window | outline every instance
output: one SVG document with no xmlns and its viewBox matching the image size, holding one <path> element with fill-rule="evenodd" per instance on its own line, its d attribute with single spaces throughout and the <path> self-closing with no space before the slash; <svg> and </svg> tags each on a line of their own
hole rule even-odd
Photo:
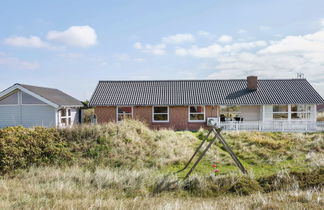
<svg viewBox="0 0 324 210">
<path fill-rule="evenodd" d="M 72 121 L 71 116 L 71 109 L 61 109 L 60 111 L 61 117 L 60 115 L 61 120 L 61 124 L 64 126 L 66 126 L 71 125 Z"/>
<path fill-rule="evenodd" d="M 153 107 L 153 122 L 169 122 L 169 107 L 167 106 L 157 106 Z"/>
<path fill-rule="evenodd" d="M 189 106 L 189 122 L 204 122 L 205 120 L 205 107 L 203 106 Z"/>
<path fill-rule="evenodd" d="M 0 105 L 18 105 L 18 92 L 16 92 L 2 99 L 0 99 Z"/>
<path fill-rule="evenodd" d="M 288 118 L 288 105 L 273 105 L 273 119 L 276 120 L 287 120 Z"/>
<path fill-rule="evenodd" d="M 220 115 L 221 121 L 241 121 L 241 117 L 240 106 L 234 105 L 229 105 L 225 106 L 220 106 Z"/>
<path fill-rule="evenodd" d="M 22 92 L 22 104 L 27 104 L 31 105 L 32 103 L 32 105 L 41 104 L 45 104 L 44 102 L 24 92 Z"/>
<path fill-rule="evenodd" d="M 117 120 L 120 121 L 127 118 L 132 118 L 132 111 L 133 113 L 132 107 L 128 107 L 124 106 L 126 107 L 118 107 L 117 110 Z"/>
<path fill-rule="evenodd" d="M 312 109 L 311 105 L 291 105 L 291 119 L 294 120 L 301 120 L 310 119 L 311 117 Z"/>
</svg>

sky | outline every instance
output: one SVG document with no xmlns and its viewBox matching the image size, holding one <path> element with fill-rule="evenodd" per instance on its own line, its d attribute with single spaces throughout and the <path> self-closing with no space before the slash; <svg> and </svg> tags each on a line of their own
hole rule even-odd
<svg viewBox="0 0 324 210">
<path fill-rule="evenodd" d="M 303 73 L 305 77 L 323 97 L 324 89 L 324 0 L 263 0 L 235 0 L 208 0 L 162 0 L 158 1 L 144 0 L 131 1 L 121 0 L 37 1 L 0 0 L 0 91 L 16 83 L 57 88 L 81 100 L 85 100 L 90 98 L 99 80 L 142 80 L 201 79 L 243 79 L 250 75 L 255 75 L 262 79 L 287 79 L 296 78 L 298 73 Z"/>
</svg>

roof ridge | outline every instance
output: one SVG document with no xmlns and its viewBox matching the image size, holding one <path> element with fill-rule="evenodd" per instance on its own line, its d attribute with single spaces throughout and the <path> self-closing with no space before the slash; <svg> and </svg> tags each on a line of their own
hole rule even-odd
<svg viewBox="0 0 324 210">
<path fill-rule="evenodd" d="M 17 85 L 24 86 L 28 86 L 38 88 L 42 88 L 56 90 L 63 92 L 62 91 L 56 88 L 47 87 L 39 86 L 32 85 L 26 84 L 16 83 Z"/>
<path fill-rule="evenodd" d="M 106 82 L 186 82 L 186 81 L 190 82 L 199 81 L 199 82 L 204 81 L 248 81 L 245 79 L 190 79 L 186 80 L 99 80 L 99 83 Z M 308 80 L 304 78 L 292 78 L 290 79 L 258 79 L 258 81 L 287 81 L 304 80 Z"/>
</svg>

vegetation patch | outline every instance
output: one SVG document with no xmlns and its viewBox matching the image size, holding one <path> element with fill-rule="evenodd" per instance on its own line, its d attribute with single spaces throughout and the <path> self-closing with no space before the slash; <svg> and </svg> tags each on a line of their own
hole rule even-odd
<svg viewBox="0 0 324 210">
<path fill-rule="evenodd" d="M 139 208 L 145 207 L 149 208 L 154 204 L 148 204 L 146 199 L 154 200 L 155 207 L 159 208 L 160 199 L 167 198 L 169 202 L 173 199 L 201 199 L 205 202 L 209 199 L 218 200 L 226 204 L 225 196 L 228 200 L 237 200 L 236 205 L 246 208 L 278 208 L 290 202 L 308 209 L 322 205 L 316 199 L 323 195 L 324 133 L 295 133 L 223 132 L 223 136 L 248 171 L 249 175 L 242 175 L 230 156 L 218 141 L 212 146 L 190 177 L 184 180 L 187 170 L 177 174 L 173 173 L 183 168 L 208 131 L 202 130 L 195 132 L 175 132 L 171 130 L 151 130 L 143 123 L 131 120 L 127 120 L 120 123 L 110 123 L 103 125 L 85 125 L 62 129 L 51 129 L 38 127 L 30 129 L 18 127 L 0 129 L 0 192 L 0 207 L 7 208 L 36 208 L 40 206 L 47 208 L 52 208 L 60 206 L 57 201 L 65 201 L 61 208 L 76 208 L 89 205 L 90 201 L 100 200 L 100 207 L 110 207 L 107 201 L 120 205 L 119 200 L 130 204 L 126 207 L 132 208 L 130 200 L 141 200 Z M 277 199 L 269 196 L 277 192 L 281 192 L 280 196 L 285 195 L 285 200 L 281 197 Z M 237 196 L 246 197 L 253 201 L 239 200 Z M 275 205 L 265 199 L 272 199 L 276 201 Z M 70 200 L 76 203 L 69 205 Z M 30 206 L 30 200 L 35 203 Z M 255 199 L 261 196 L 263 199 Z"/>
</svg>

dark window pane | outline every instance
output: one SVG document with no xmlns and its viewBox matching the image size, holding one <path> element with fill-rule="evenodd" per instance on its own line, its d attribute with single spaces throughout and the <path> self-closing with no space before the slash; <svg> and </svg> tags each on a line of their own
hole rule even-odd
<svg viewBox="0 0 324 210">
<path fill-rule="evenodd" d="M 291 105 L 291 111 L 296 112 L 297 112 L 298 109 L 298 105 Z"/>
<path fill-rule="evenodd" d="M 9 96 L 8 96 L 3 99 L 0 100 L 0 104 L 7 105 L 17 105 L 18 103 L 18 92 L 17 92 L 13 94 Z"/>
<path fill-rule="evenodd" d="M 22 92 L 22 104 L 45 104 L 44 102 L 26 93 Z"/>
<path fill-rule="evenodd" d="M 294 112 L 302 112 L 306 111 L 306 106 L 304 105 L 291 105 L 291 111 Z"/>
<path fill-rule="evenodd" d="M 190 113 L 200 113 L 204 112 L 204 107 L 202 106 L 190 106 Z"/>
<path fill-rule="evenodd" d="M 118 114 L 118 121 L 120 121 L 124 119 L 131 119 L 132 117 L 132 115 L 130 114 L 125 114 L 127 113 L 123 114 Z"/>
<path fill-rule="evenodd" d="M 132 113 L 132 107 L 118 107 L 118 113 Z"/>
<path fill-rule="evenodd" d="M 154 117 L 154 121 L 168 121 L 168 115 L 166 114 L 155 114 Z"/>
<path fill-rule="evenodd" d="M 288 112 L 288 105 L 273 105 L 273 112 Z"/>
<path fill-rule="evenodd" d="M 288 119 L 288 113 L 273 113 L 273 119 Z"/>
<path fill-rule="evenodd" d="M 312 109 L 313 108 L 309 105 L 308 104 L 306 108 L 309 113 Z"/>
<path fill-rule="evenodd" d="M 66 118 L 62 118 L 61 120 L 61 124 L 66 124 Z"/>
<path fill-rule="evenodd" d="M 292 113 L 291 116 L 291 118 L 296 120 L 297 119 L 310 119 L 310 113 Z"/>
<path fill-rule="evenodd" d="M 168 113 L 168 107 L 154 107 L 154 113 Z"/>
<path fill-rule="evenodd" d="M 190 120 L 194 120 L 192 121 L 197 120 L 204 120 L 204 114 L 190 114 Z"/>
<path fill-rule="evenodd" d="M 61 116 L 64 117 L 66 116 L 66 109 L 62 109 L 61 112 Z"/>
<path fill-rule="evenodd" d="M 71 118 L 68 118 L 68 125 L 71 125 Z"/>
<path fill-rule="evenodd" d="M 68 109 L 68 116 L 71 116 L 71 111 L 72 110 Z"/>
</svg>

